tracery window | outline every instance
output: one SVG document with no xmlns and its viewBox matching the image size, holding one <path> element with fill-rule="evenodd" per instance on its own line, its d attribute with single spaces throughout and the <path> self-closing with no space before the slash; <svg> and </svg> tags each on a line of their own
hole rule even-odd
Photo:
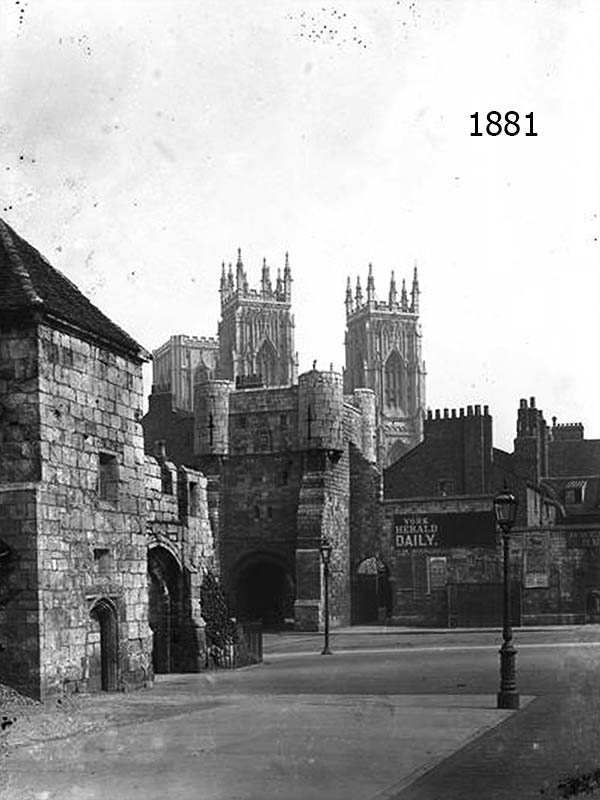
<svg viewBox="0 0 600 800">
<path fill-rule="evenodd" d="M 261 347 L 256 360 L 257 371 L 265 385 L 274 385 L 276 382 L 277 366 L 277 359 L 275 351 L 273 347 L 269 341 L 265 341 Z"/>
<path fill-rule="evenodd" d="M 387 405 L 391 407 L 400 407 L 402 404 L 402 360 L 398 352 L 394 350 L 387 359 L 385 366 L 385 400 Z"/>
</svg>

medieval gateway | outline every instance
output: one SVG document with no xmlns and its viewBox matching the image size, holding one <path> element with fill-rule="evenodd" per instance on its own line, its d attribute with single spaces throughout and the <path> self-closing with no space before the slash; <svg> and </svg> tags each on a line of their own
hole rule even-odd
<svg viewBox="0 0 600 800">
<path fill-rule="evenodd" d="M 384 300 L 377 299 L 371 266 L 363 292 L 360 280 L 346 288 L 346 366 L 343 373 L 315 368 L 298 376 L 292 309 L 292 272 L 288 258 L 273 279 L 265 262 L 257 289 L 251 289 L 241 254 L 221 275 L 221 318 L 216 338 L 175 335 L 153 354 L 153 389 L 145 415 L 141 366 L 151 356 L 91 303 L 6 223 L 0 221 L 0 680 L 36 697 L 67 690 L 115 690 L 147 684 L 155 672 L 200 670 L 206 667 L 206 641 L 201 589 L 207 575 L 218 575 L 235 617 L 304 630 L 319 630 L 323 620 L 323 583 L 319 547 L 324 536 L 332 543 L 330 608 L 333 625 L 386 622 L 441 626 L 498 624 L 502 563 L 492 513 L 493 494 L 508 485 L 519 497 L 519 527 L 514 531 L 511 563 L 517 618 L 522 624 L 600 621 L 600 440 L 586 440 L 581 424 L 547 424 L 534 399 L 520 401 L 513 453 L 493 447 L 492 418 L 486 405 L 439 411 L 426 410 L 417 273 L 398 292 L 393 272 Z"/>
</svg>

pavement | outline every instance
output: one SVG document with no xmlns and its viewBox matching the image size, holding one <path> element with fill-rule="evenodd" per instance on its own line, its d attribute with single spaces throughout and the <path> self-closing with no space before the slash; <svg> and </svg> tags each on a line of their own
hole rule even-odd
<svg viewBox="0 0 600 800">
<path fill-rule="evenodd" d="M 0 797 L 10 800 L 70 800 L 162 798 L 229 800 L 260 798 L 379 800 L 429 800 L 433 798 L 548 798 L 590 796 L 600 764 L 600 700 L 596 686 L 600 651 L 600 627 L 517 631 L 522 682 L 521 709 L 515 712 L 496 709 L 498 632 L 363 628 L 341 629 L 332 635 L 333 656 L 320 656 L 322 637 L 308 634 L 277 634 L 265 636 L 265 664 L 241 670 L 159 677 L 153 687 L 124 695 L 87 696 L 65 702 L 65 707 L 40 711 L 47 727 L 35 725 L 35 713 L 27 709 L 33 724 L 21 724 L 19 719 L 4 732 L 6 745 L 0 769 Z M 70 724 L 51 727 L 57 715 Z"/>
</svg>

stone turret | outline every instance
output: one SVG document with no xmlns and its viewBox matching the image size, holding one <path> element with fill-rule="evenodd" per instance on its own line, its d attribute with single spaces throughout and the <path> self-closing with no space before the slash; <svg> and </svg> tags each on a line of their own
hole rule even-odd
<svg viewBox="0 0 600 800">
<path fill-rule="evenodd" d="M 194 453 L 198 456 L 223 456 L 229 453 L 229 400 L 233 385 L 230 381 L 220 380 L 214 380 L 197 385 L 194 392 L 195 402 L 194 431 Z"/>
<path fill-rule="evenodd" d="M 341 453 L 344 447 L 343 436 L 343 382 L 341 374 L 333 371 L 318 371 L 314 369 L 301 375 L 298 380 L 299 392 L 298 440 L 301 449 L 315 449 Z"/>
<path fill-rule="evenodd" d="M 377 432 L 376 409 L 376 397 L 372 390 L 365 388 L 359 388 L 354 390 L 352 398 L 353 405 L 360 410 L 361 414 L 362 443 L 361 450 L 362 454 L 367 461 L 374 462 L 377 460 Z"/>
</svg>

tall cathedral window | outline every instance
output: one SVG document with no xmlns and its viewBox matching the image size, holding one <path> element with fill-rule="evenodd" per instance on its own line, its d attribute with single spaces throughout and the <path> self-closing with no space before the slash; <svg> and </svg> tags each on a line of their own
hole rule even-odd
<svg viewBox="0 0 600 800">
<path fill-rule="evenodd" d="M 393 350 L 387 360 L 385 366 L 385 384 L 384 388 L 385 394 L 385 402 L 390 407 L 400 407 L 402 404 L 402 360 L 397 350 Z"/>
<path fill-rule="evenodd" d="M 266 339 L 262 345 L 257 355 L 256 362 L 257 372 L 265 385 L 275 385 L 277 382 L 277 358 L 275 350 L 272 344 Z"/>
</svg>

